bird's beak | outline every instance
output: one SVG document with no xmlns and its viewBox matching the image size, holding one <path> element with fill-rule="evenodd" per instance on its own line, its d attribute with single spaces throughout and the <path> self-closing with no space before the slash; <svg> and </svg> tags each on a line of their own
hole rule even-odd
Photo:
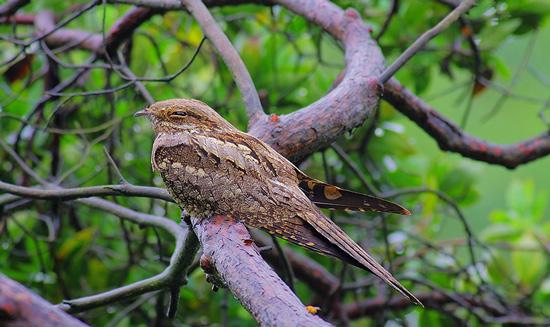
<svg viewBox="0 0 550 327">
<path fill-rule="evenodd" d="M 146 107 L 145 109 L 143 109 L 139 111 L 137 111 L 134 115 L 134 117 L 146 116 L 150 115 L 150 113 L 147 109 Z"/>
</svg>

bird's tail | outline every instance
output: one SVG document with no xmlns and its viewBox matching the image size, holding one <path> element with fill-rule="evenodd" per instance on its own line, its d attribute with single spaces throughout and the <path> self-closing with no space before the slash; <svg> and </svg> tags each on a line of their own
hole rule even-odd
<svg viewBox="0 0 550 327">
<path fill-rule="evenodd" d="M 382 266 L 378 263 L 363 249 L 354 243 L 359 249 L 350 251 L 354 254 L 347 253 L 343 257 L 341 256 L 340 258 L 360 268 L 366 269 L 384 281 L 404 296 L 411 300 L 414 303 L 418 305 L 423 306 L 419 299 L 417 298 L 406 288 L 389 272 Z M 346 259 L 346 255 L 349 257 Z"/>
<path fill-rule="evenodd" d="M 317 240 L 319 244 L 309 244 L 308 248 L 318 252 L 337 257 L 361 268 L 366 269 L 384 281 L 396 290 L 416 304 L 423 306 L 423 304 L 392 275 L 362 248 L 356 243 L 338 226 L 319 212 L 318 211 L 316 217 L 312 217 L 306 220 L 318 235 Z"/>
</svg>

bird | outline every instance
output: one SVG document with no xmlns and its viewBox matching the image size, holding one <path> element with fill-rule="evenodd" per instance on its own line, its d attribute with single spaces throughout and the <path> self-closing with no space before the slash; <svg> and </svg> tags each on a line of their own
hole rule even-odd
<svg viewBox="0 0 550 327">
<path fill-rule="evenodd" d="M 151 163 L 153 171 L 160 173 L 168 191 L 178 205 L 190 215 L 199 219 L 204 219 L 214 215 L 230 216 L 251 227 L 257 228 L 318 253 L 334 257 L 369 271 L 384 281 L 415 304 L 422 305 L 420 301 L 368 253 L 356 243 L 335 223 L 324 215 L 319 208 L 387 212 L 408 215 L 412 214 L 402 206 L 380 198 L 351 191 L 309 177 L 283 156 L 263 141 L 236 128 L 205 103 L 194 99 L 172 99 L 157 102 L 135 113 L 135 117 L 148 116 L 156 136 L 152 146 Z"/>
</svg>

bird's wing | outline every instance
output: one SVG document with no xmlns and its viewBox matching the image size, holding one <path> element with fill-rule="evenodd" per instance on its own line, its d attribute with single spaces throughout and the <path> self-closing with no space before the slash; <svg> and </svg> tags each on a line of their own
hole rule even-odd
<svg viewBox="0 0 550 327">
<path fill-rule="evenodd" d="M 208 135 L 196 135 L 191 138 L 192 142 L 211 156 L 217 158 L 221 161 L 229 162 L 236 168 L 255 178 L 262 183 L 291 184 L 298 185 L 298 180 L 294 169 L 294 165 L 265 143 L 250 135 L 239 131 L 226 131 L 222 133 L 215 133 L 213 132 Z"/>
<path fill-rule="evenodd" d="M 409 210 L 397 204 L 378 197 L 368 195 L 340 188 L 336 186 L 313 179 L 296 168 L 300 188 L 312 202 L 321 208 L 358 211 L 368 211 L 387 212 L 407 215 L 411 214 Z"/>
<path fill-rule="evenodd" d="M 200 133 L 191 135 L 188 133 L 164 134 L 159 134 L 155 140 L 152 152 L 152 164 L 154 169 L 158 168 L 158 163 L 154 162 L 155 152 L 162 147 L 176 147 L 181 145 L 188 146 L 192 146 L 202 152 L 201 154 L 208 156 L 219 162 L 229 162 L 238 169 L 253 172 L 261 170 L 267 172 L 267 175 L 275 176 L 279 173 L 275 167 L 282 165 L 272 164 L 273 158 L 266 158 L 266 154 L 265 149 L 261 148 L 257 152 L 258 146 L 250 143 L 260 142 L 259 144 L 265 146 L 265 145 L 256 139 L 248 135 L 238 131 L 229 131 L 231 132 L 217 133 L 213 132 L 208 135 Z"/>
</svg>

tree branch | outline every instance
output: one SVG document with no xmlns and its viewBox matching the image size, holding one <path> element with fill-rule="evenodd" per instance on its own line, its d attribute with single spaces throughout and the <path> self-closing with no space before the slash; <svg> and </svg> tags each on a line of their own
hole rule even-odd
<svg viewBox="0 0 550 327">
<path fill-rule="evenodd" d="M 433 38 L 446 29 L 463 14 L 471 8 L 475 4 L 475 0 L 463 0 L 460 4 L 435 26 L 424 33 L 408 48 L 387 68 L 384 71 L 379 78 L 379 82 L 383 84 L 388 81 L 391 77 L 419 51 Z"/>
<path fill-rule="evenodd" d="M 519 143 L 508 145 L 501 145 L 490 143 L 464 133 L 459 127 L 440 114 L 433 108 L 404 87 L 396 79 L 391 79 L 384 87 L 383 99 L 387 101 L 399 111 L 413 121 L 435 139 L 442 150 L 456 152 L 466 157 L 484 162 L 501 165 L 510 169 L 543 157 L 550 154 L 550 132 L 546 132 L 538 136 Z"/>
<path fill-rule="evenodd" d="M 0 274 L 0 325 L 7 327 L 28 326 L 62 326 L 79 327 L 87 326 L 86 324 L 60 310 L 37 295 L 29 291 L 22 285 Z"/>
<path fill-rule="evenodd" d="M 138 186 L 126 183 L 115 185 L 104 185 L 76 188 L 67 188 L 47 189 L 35 187 L 26 187 L 7 183 L 0 181 L 0 190 L 4 191 L 8 193 L 28 198 L 47 200 L 72 200 L 80 198 L 84 198 L 98 196 L 129 196 L 155 198 L 171 202 L 175 202 L 165 189 L 153 187 Z"/>
<path fill-rule="evenodd" d="M 456 304 L 467 309 L 475 311 L 480 320 L 487 324 L 505 324 L 528 325 L 546 325 L 550 322 L 546 319 L 540 319 L 526 316 L 521 313 L 509 308 L 504 308 L 499 304 L 480 296 L 467 293 L 456 293 L 449 294 L 435 290 L 430 292 L 418 293 L 416 295 L 421 302 L 428 308 L 438 310 L 442 310 L 445 305 Z M 344 308 L 351 319 L 357 319 L 366 316 L 378 315 L 382 311 L 397 311 L 406 310 L 414 306 L 407 299 L 396 297 L 389 298 L 391 299 L 381 298 L 370 299 L 359 302 L 345 304 Z M 483 312 L 487 313 L 484 316 Z"/>
<path fill-rule="evenodd" d="M 8 16 L 12 15 L 20 8 L 24 6 L 29 3 L 30 3 L 30 0 L 7 0 L 4 4 L 0 6 L 0 17 Z"/>
<path fill-rule="evenodd" d="M 15 15 L 4 17 L 0 17 L 0 24 L 12 24 L 29 25 L 33 25 L 34 23 L 35 15 L 29 14 L 15 14 Z"/>
<path fill-rule="evenodd" d="M 203 31 L 225 63 L 228 67 L 237 85 L 240 90 L 245 103 L 247 112 L 249 119 L 249 125 L 253 124 L 261 118 L 265 117 L 256 88 L 250 75 L 237 51 L 233 46 L 230 41 L 217 24 L 205 5 L 201 0 L 181 0 L 181 2 L 189 11 L 193 17 L 197 20 Z"/>
<path fill-rule="evenodd" d="M 118 301 L 127 298 L 132 297 L 156 290 L 174 287 L 178 287 L 186 283 L 186 274 L 189 267 L 192 263 L 199 246 L 198 241 L 194 234 L 187 229 L 183 229 L 173 221 L 166 218 L 142 213 L 132 210 L 102 199 L 94 198 L 80 199 L 78 202 L 113 214 L 121 218 L 143 225 L 155 226 L 163 229 L 174 236 L 175 240 L 175 248 L 171 257 L 169 266 L 160 274 L 138 282 L 102 293 L 71 300 L 66 300 L 59 306 L 63 309 L 72 312 L 86 310 Z"/>
<path fill-rule="evenodd" d="M 260 255 L 244 225 L 229 217 L 215 216 L 210 218 L 201 220 L 192 218 L 194 229 L 203 247 L 203 261 L 211 262 L 227 286 L 242 304 L 262 326 L 331 326 L 318 317 L 309 313 L 306 308 L 291 290 L 267 264 Z"/>
<path fill-rule="evenodd" d="M 100 52 L 102 41 L 100 34 L 67 28 L 57 28 L 55 24 L 55 15 L 50 11 L 42 11 L 35 16 L 34 23 L 37 35 L 48 35 L 43 39 L 49 46 L 53 48 L 62 46 L 68 44 L 77 44 L 79 48 L 94 52 Z"/>
<path fill-rule="evenodd" d="M 282 5 L 297 14 L 320 26 L 342 44 L 345 52 L 346 70 L 341 82 L 325 96 L 308 106 L 290 114 L 277 117 L 267 117 L 260 120 L 250 128 L 250 133 L 269 144 L 279 152 L 291 160 L 297 161 L 318 150 L 329 146 L 334 140 L 345 132 L 363 124 L 378 104 L 378 97 L 379 86 L 377 80 L 383 68 L 383 57 L 381 51 L 371 38 L 369 28 L 361 19 L 358 13 L 352 9 L 343 10 L 331 2 L 322 0 L 278 0 L 273 2 Z"/>
<path fill-rule="evenodd" d="M 38 35 L 46 35 L 45 40 L 50 47 L 57 47 L 69 44 L 73 44 L 79 48 L 93 52 L 102 55 L 106 53 L 103 51 L 111 52 L 117 49 L 120 44 L 129 38 L 135 30 L 144 22 L 160 11 L 154 9 L 134 7 L 129 10 L 112 25 L 104 40 L 100 34 L 67 28 L 60 28 L 56 29 L 55 21 L 55 17 L 52 12 L 48 11 L 41 12 L 35 16 L 33 21 L 36 27 Z"/>
<path fill-rule="evenodd" d="M 108 0 L 108 2 L 113 3 L 121 3 L 132 4 L 138 6 L 154 8 L 165 10 L 182 10 L 182 4 L 181 0 L 115 0 Z M 272 1 L 266 0 L 203 0 L 202 2 L 208 7 L 222 6 L 231 5 L 235 5 L 249 3 L 253 3 L 270 5 Z"/>
</svg>

